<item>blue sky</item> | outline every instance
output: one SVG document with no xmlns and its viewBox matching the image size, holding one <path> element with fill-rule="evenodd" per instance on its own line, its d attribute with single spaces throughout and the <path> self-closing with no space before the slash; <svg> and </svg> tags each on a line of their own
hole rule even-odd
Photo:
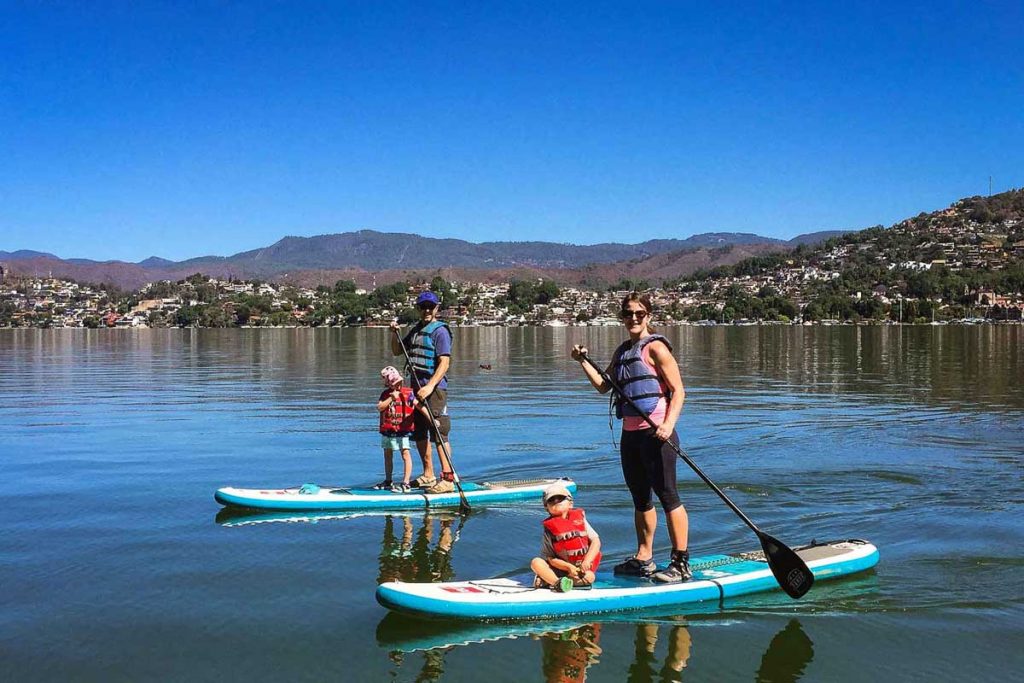
<svg viewBox="0 0 1024 683">
<path fill-rule="evenodd" d="M 282 237 L 372 229 L 472 240 L 551 240 L 586 244 L 607 241 L 634 242 L 724 230 L 786 238 L 810 231 L 890 223 L 977 194 L 1024 186 L 1024 6 L 1020 3 L 792 3 L 249 2 L 75 3 L 5 2 L 0 14 L 0 250 L 35 249 L 69 257 L 138 261 L 153 254 L 177 260 L 207 254 L 226 255 L 273 243 Z"/>
</svg>

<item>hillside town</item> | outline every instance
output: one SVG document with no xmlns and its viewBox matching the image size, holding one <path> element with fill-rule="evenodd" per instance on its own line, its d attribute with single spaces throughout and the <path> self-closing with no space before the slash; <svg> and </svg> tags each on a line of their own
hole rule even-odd
<svg viewBox="0 0 1024 683">
<path fill-rule="evenodd" d="M 0 285 L 0 327 L 75 328 L 255 327 L 381 326 L 395 319 L 405 322 L 415 320 L 413 303 L 417 294 L 432 283 L 406 285 L 388 303 L 370 303 L 372 293 L 342 282 L 334 289 L 304 289 L 257 282 L 231 282 L 196 276 L 178 284 L 178 291 L 163 297 L 150 286 L 134 294 L 120 295 L 87 285 L 56 279 L 7 280 Z M 881 315 L 842 319 L 807 315 L 808 304 L 800 293 L 807 283 L 836 281 L 839 273 L 802 265 L 764 276 L 740 276 L 705 282 L 702 290 L 658 288 L 647 289 L 657 310 L 658 325 L 770 324 L 852 324 L 1021 322 L 1024 297 L 987 291 L 974 292 L 974 306 L 943 306 L 941 300 L 892 297 L 884 287 L 852 295 L 851 304 L 870 301 Z M 433 283 L 434 287 L 446 293 L 441 315 L 457 326 L 618 326 L 618 303 L 629 289 L 587 290 L 569 287 L 552 289 L 552 296 L 537 296 L 522 304 L 509 298 L 510 291 L 523 284 Z M 730 304 L 739 294 L 763 301 L 766 290 L 788 294 L 771 314 L 757 317 L 738 317 Z M 368 302 L 345 309 L 338 306 L 338 288 L 349 290 L 345 299 Z M 901 311 L 931 311 L 935 317 L 901 315 Z M 538 290 L 547 284 L 540 281 L 525 285 Z"/>
<path fill-rule="evenodd" d="M 439 274 L 426 281 L 399 281 L 367 290 L 346 279 L 311 289 L 288 283 L 216 278 L 197 273 L 179 281 L 153 281 L 135 292 L 122 292 L 109 285 L 89 285 L 60 278 L 18 275 L 9 264 L 0 264 L 0 327 L 75 328 L 254 327 L 372 326 L 417 319 L 413 304 L 417 294 L 428 288 L 440 294 L 443 317 L 458 326 L 616 326 L 619 301 L 628 291 L 641 290 L 652 296 L 658 324 L 936 324 L 1022 321 L 1024 309 L 1024 191 L 1016 190 L 994 196 L 963 199 L 944 210 L 907 219 L 889 228 L 877 227 L 836 237 L 813 247 L 802 245 L 790 251 L 758 256 L 660 283 L 646 282 L 644 274 L 602 287 L 565 286 L 550 279 L 516 279 L 501 283 L 447 281 Z"/>
</svg>

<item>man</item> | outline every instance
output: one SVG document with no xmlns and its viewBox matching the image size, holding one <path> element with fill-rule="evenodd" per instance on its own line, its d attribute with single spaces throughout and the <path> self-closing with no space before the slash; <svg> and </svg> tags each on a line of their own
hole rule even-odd
<svg viewBox="0 0 1024 683">
<path fill-rule="evenodd" d="M 428 493 L 445 493 L 454 491 L 454 475 L 448 455 L 452 452 L 449 441 L 450 421 L 447 405 L 447 371 L 450 365 L 452 335 L 448 324 L 436 318 L 440 302 L 435 292 L 427 291 L 417 296 L 416 305 L 421 319 L 402 339 L 411 361 L 410 384 L 421 404 L 427 406 L 437 422 L 437 433 L 433 428 L 430 417 L 421 411 L 416 411 L 413 438 L 423 464 L 423 474 L 413 482 Z M 431 440 L 437 443 L 442 472 L 439 479 L 435 478 L 432 461 Z M 393 355 L 402 355 L 403 351 L 396 334 L 390 338 Z M 397 322 L 391 322 L 391 329 L 400 330 Z"/>
</svg>

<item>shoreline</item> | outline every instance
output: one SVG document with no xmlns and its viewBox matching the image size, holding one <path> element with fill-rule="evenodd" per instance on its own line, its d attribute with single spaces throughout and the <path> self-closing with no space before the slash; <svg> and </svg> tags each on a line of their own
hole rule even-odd
<svg viewBox="0 0 1024 683">
<path fill-rule="evenodd" d="M 953 320 L 922 323 L 903 323 L 891 321 L 834 321 L 788 322 L 766 321 L 721 323 L 713 321 L 683 322 L 654 322 L 655 327 L 724 327 L 728 328 L 749 327 L 783 327 L 787 328 L 808 327 L 812 328 L 825 327 L 950 327 L 1024 326 L 1024 320 L 989 320 L 975 321 Z M 145 325 L 89 328 L 84 326 L 54 326 L 48 327 L 26 326 L 22 327 L 8 326 L 0 327 L 0 331 L 17 330 L 44 330 L 48 331 L 63 330 L 196 330 L 200 329 L 219 330 L 304 329 L 390 329 L 385 325 L 275 325 L 216 327 L 193 326 L 183 327 L 153 327 Z M 516 329 L 521 328 L 548 328 L 552 329 L 567 328 L 599 328 L 618 327 L 618 325 L 559 324 L 555 325 L 539 324 L 495 325 L 465 324 L 451 323 L 455 329 L 486 328 Z"/>
</svg>

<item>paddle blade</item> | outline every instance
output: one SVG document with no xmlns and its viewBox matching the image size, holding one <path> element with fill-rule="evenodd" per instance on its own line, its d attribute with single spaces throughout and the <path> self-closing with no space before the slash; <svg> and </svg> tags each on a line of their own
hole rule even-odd
<svg viewBox="0 0 1024 683">
<path fill-rule="evenodd" d="M 798 599 L 807 593 L 813 584 L 814 578 L 813 574 L 804 561 L 790 548 L 773 537 L 760 531 L 758 535 L 767 561 L 772 572 L 780 586 L 791 598 Z"/>
</svg>

